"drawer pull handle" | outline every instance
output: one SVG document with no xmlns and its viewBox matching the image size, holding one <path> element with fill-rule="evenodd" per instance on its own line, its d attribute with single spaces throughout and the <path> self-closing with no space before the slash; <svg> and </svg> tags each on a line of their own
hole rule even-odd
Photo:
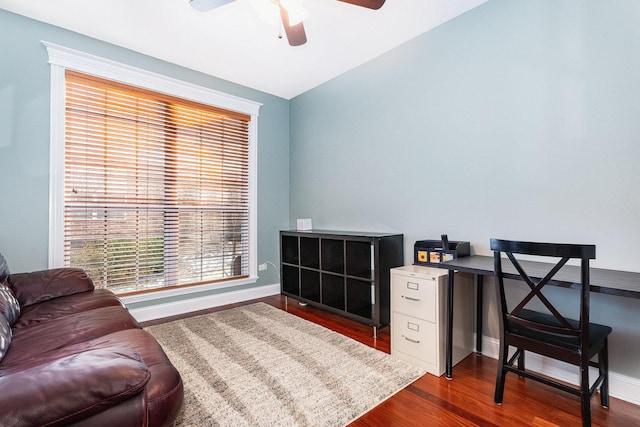
<svg viewBox="0 0 640 427">
<path fill-rule="evenodd" d="M 407 282 L 407 288 L 413 290 L 419 290 L 419 284 L 414 282 Z"/>
<path fill-rule="evenodd" d="M 418 298 L 411 297 L 403 295 L 402 294 L 402 298 L 406 299 L 406 300 L 418 302 L 421 300 Z"/>
<path fill-rule="evenodd" d="M 405 336 L 404 335 L 405 340 L 406 340 L 413 343 L 418 344 L 420 343 L 420 340 L 416 340 L 409 338 Z"/>
</svg>

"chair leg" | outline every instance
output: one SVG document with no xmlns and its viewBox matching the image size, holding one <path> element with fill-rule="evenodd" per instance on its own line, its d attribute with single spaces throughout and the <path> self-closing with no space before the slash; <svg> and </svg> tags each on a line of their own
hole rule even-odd
<svg viewBox="0 0 640 427">
<path fill-rule="evenodd" d="M 518 357 L 517 366 L 518 370 L 522 372 L 524 372 L 525 368 L 525 351 L 522 349 L 517 349 L 520 353 Z M 519 375 L 520 378 L 524 378 L 524 376 L 520 374 Z"/>
<path fill-rule="evenodd" d="M 591 427 L 591 421 L 590 404 L 590 400 L 587 398 L 583 397 L 580 399 L 584 400 L 581 402 L 582 410 L 581 408 L 582 414 L 582 426 L 585 427 Z"/>
<path fill-rule="evenodd" d="M 494 398 L 494 402 L 499 405 L 502 404 L 503 399 L 506 371 L 504 368 L 505 363 L 508 361 L 508 348 L 509 346 L 504 343 L 504 337 L 500 343 L 500 348 L 497 374 L 495 391 Z"/>
<path fill-rule="evenodd" d="M 609 385 L 608 352 L 608 345 L 607 338 L 605 338 L 603 347 L 598 356 L 599 370 L 599 374 L 603 376 L 603 380 L 600 389 L 601 406 L 605 408 L 609 408 Z"/>
<path fill-rule="evenodd" d="M 581 390 L 580 397 L 581 403 L 581 407 L 582 423 L 583 427 L 591 427 L 591 418 L 590 403 L 591 397 L 590 393 L 589 372 L 589 361 L 584 355 L 582 358 L 580 369 L 581 382 L 580 386 Z"/>
</svg>

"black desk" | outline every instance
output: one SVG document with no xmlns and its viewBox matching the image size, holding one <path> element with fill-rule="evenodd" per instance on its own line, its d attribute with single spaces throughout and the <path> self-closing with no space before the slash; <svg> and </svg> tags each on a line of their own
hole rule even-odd
<svg viewBox="0 0 640 427">
<path fill-rule="evenodd" d="M 472 256 L 455 259 L 435 265 L 436 267 L 448 269 L 448 288 L 447 295 L 448 303 L 447 324 L 446 375 L 448 379 L 452 379 L 452 371 L 453 305 L 454 271 L 473 273 L 476 277 L 477 294 L 476 299 L 476 353 L 481 354 L 482 348 L 482 318 L 483 296 L 483 276 L 494 276 L 493 256 Z M 640 273 L 594 268 L 590 268 L 590 288 L 592 292 L 640 299 Z M 551 285 L 580 289 L 580 267 L 576 266 L 565 265 L 555 276 L 556 280 L 548 283 Z M 521 261 L 522 265 L 532 278 L 539 279 L 545 276 L 553 265 L 550 263 L 530 261 Z M 506 278 L 521 279 L 513 266 L 507 263 L 503 263 L 503 270 Z"/>
</svg>

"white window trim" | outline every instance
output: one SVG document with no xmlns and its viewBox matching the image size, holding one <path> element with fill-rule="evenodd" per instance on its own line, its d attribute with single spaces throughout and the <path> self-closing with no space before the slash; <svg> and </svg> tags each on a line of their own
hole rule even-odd
<svg viewBox="0 0 640 427">
<path fill-rule="evenodd" d="M 249 231 L 249 277 L 241 279 L 214 283 L 161 290 L 124 297 L 126 302 L 139 302 L 253 283 L 258 280 L 257 269 L 257 122 L 259 109 L 262 104 L 162 75 L 47 42 L 42 40 L 48 51 L 48 61 L 51 65 L 50 181 L 49 246 L 49 268 L 59 268 L 64 266 L 63 242 L 64 238 L 64 170 L 65 70 L 69 69 L 166 94 L 250 115 L 249 142 L 249 200 L 250 204 Z"/>
</svg>

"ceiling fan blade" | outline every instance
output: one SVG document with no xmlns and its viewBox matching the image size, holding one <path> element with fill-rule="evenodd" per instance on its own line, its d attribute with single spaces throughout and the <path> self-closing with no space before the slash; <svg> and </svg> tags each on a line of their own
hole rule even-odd
<svg viewBox="0 0 640 427">
<path fill-rule="evenodd" d="M 381 8 L 385 2 L 385 0 L 337 0 L 339 1 L 347 3 L 354 5 L 363 7 L 376 10 Z"/>
<path fill-rule="evenodd" d="M 196 10 L 205 12 L 206 11 L 212 10 L 216 8 L 236 0 L 189 0 L 190 5 Z"/>
<path fill-rule="evenodd" d="M 279 3 L 280 13 L 283 25 L 288 41 L 291 46 L 299 46 L 305 44 L 307 40 L 306 34 L 304 29 L 303 22 L 294 25 L 290 25 L 289 15 L 286 9 Z"/>
</svg>

